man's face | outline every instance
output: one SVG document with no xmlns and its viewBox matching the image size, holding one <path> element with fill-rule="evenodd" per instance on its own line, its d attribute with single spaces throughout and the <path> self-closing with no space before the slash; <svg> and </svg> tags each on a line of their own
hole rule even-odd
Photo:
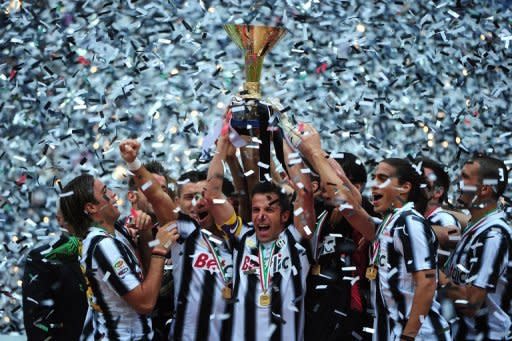
<svg viewBox="0 0 512 341">
<path fill-rule="evenodd" d="M 479 173 L 479 164 L 476 162 L 472 162 L 464 164 L 461 174 L 461 182 L 460 195 L 458 199 L 458 202 L 468 209 L 473 205 L 472 201 L 477 194 L 481 184 L 478 173 Z"/>
<path fill-rule="evenodd" d="M 96 204 L 92 203 L 88 203 L 92 206 L 96 215 L 95 221 L 99 223 L 103 223 L 113 224 L 119 218 L 120 214 L 116 203 L 117 197 L 115 193 L 113 192 L 105 185 L 99 180 L 95 178 L 94 183 L 94 196 L 98 203 Z"/>
<path fill-rule="evenodd" d="M 179 206 L 182 212 L 188 215 L 199 223 L 201 227 L 206 228 L 213 225 L 213 217 L 209 213 L 208 206 L 203 194 L 206 187 L 206 181 L 200 181 L 195 183 L 187 183 L 182 186 L 178 200 Z"/>
<path fill-rule="evenodd" d="M 429 202 L 432 201 L 439 201 L 434 197 L 437 191 L 435 183 L 437 179 L 437 178 L 433 170 L 429 168 L 425 167 L 423 169 L 423 173 L 427 181 Z"/>
<path fill-rule="evenodd" d="M 373 184 L 371 189 L 372 193 L 374 209 L 376 213 L 384 213 L 396 207 L 401 207 L 403 204 L 400 197 L 400 185 L 397 178 L 395 176 L 395 168 L 387 163 L 381 162 L 378 165 L 375 171 Z"/>
<path fill-rule="evenodd" d="M 142 211 L 150 215 L 154 216 L 154 211 L 152 206 L 143 192 L 139 189 L 131 192 L 136 196 L 134 203 L 134 208 Z M 164 176 L 158 174 L 152 173 L 152 175 L 157 182 L 161 187 L 164 192 L 168 193 L 167 182 Z"/>
<path fill-rule="evenodd" d="M 283 229 L 285 224 L 288 219 L 290 212 L 281 210 L 279 203 L 278 195 L 274 193 L 268 193 L 262 194 L 258 193 L 253 195 L 252 200 L 252 220 L 258 240 L 263 243 L 276 240 Z"/>
</svg>

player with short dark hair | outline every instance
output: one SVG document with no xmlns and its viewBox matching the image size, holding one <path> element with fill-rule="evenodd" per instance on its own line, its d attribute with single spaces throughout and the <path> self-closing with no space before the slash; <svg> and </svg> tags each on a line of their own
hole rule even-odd
<svg viewBox="0 0 512 341">
<path fill-rule="evenodd" d="M 503 161 L 484 155 L 479 155 L 464 164 L 461 174 L 460 196 L 458 202 L 471 212 L 471 219 L 443 270 L 446 276 L 441 276 L 441 283 L 444 287 L 446 295 L 454 301 L 460 320 L 455 340 L 503 340 L 509 337 L 512 324 L 509 310 L 512 296 L 512 271 L 510 267 L 512 263 L 512 230 L 506 219 L 505 215 L 499 206 L 498 200 L 504 192 L 508 183 L 508 171 Z"/>
</svg>

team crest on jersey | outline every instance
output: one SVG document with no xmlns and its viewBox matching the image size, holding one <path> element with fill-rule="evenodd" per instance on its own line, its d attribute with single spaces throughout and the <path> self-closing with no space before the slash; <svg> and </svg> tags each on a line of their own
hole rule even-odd
<svg viewBox="0 0 512 341">
<path fill-rule="evenodd" d="M 127 272 L 128 274 L 129 269 L 125 261 L 121 258 L 114 263 L 113 267 L 115 272 L 117 276 L 122 278 Z"/>
<path fill-rule="evenodd" d="M 276 246 L 281 249 L 285 247 L 286 245 L 286 240 L 282 239 L 278 239 L 277 243 L 276 241 Z"/>
</svg>

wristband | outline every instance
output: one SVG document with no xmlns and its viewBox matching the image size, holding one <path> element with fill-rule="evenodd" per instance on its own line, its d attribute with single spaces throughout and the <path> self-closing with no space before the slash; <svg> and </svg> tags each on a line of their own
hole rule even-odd
<svg viewBox="0 0 512 341">
<path fill-rule="evenodd" d="M 155 248 L 155 249 L 152 250 L 151 254 L 156 256 L 160 256 L 165 258 L 167 253 L 166 251 L 159 250 Z"/>
<path fill-rule="evenodd" d="M 401 336 L 400 334 L 400 340 L 409 341 L 414 341 L 415 339 L 415 337 L 402 334 Z"/>
<path fill-rule="evenodd" d="M 128 170 L 132 171 L 136 171 L 141 168 L 142 164 L 140 160 L 137 158 L 135 158 L 135 160 L 133 162 L 127 163 L 127 166 Z"/>
<path fill-rule="evenodd" d="M 152 254 L 151 257 L 160 258 L 165 260 L 166 257 L 159 254 Z"/>
</svg>

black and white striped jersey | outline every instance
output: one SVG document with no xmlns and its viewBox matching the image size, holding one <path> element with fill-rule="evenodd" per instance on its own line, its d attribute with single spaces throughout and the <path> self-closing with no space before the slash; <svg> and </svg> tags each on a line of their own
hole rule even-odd
<svg viewBox="0 0 512 341">
<path fill-rule="evenodd" d="M 442 207 L 438 207 L 430 213 L 426 218 L 431 225 L 436 225 L 444 227 L 449 226 L 454 226 L 458 228 L 460 231 L 461 227 L 459 221 L 451 214 L 443 209 Z"/>
<path fill-rule="evenodd" d="M 193 219 L 181 213 L 177 222 L 177 226 L 180 236 L 179 240 L 171 248 L 171 255 L 173 263 L 173 274 L 175 286 L 175 303 L 176 311 L 171 330 L 173 340 L 220 340 L 227 331 L 226 325 L 230 316 L 228 312 L 227 299 L 223 297 L 222 292 L 226 285 L 217 262 L 218 258 L 227 280 L 232 282 L 233 272 L 233 261 L 231 244 L 229 240 L 222 239 L 201 228 Z"/>
<path fill-rule="evenodd" d="M 438 244 L 435 235 L 427 221 L 419 213 L 415 211 L 413 203 L 407 203 L 401 208 L 395 210 L 391 216 L 380 224 L 378 231 L 378 256 L 377 260 L 378 274 L 377 281 L 372 281 L 372 290 L 376 313 L 374 340 L 394 340 L 399 338 L 407 322 L 412 307 L 415 290 L 413 272 L 435 269 L 437 268 L 437 250 Z M 444 340 L 449 338 L 449 326 L 440 313 L 440 305 L 434 298 L 429 314 L 425 316 L 416 340 Z"/>
<path fill-rule="evenodd" d="M 141 265 L 131 245 L 126 243 L 126 239 L 120 239 L 118 233 L 114 236 L 103 229 L 98 227 L 91 227 L 86 237 L 83 241 L 81 265 L 86 271 L 89 286 L 87 292 L 89 307 L 81 339 L 86 340 L 151 340 L 153 336 L 151 321 L 150 317 L 138 314 L 122 297 L 142 283 L 143 275 Z"/>
<path fill-rule="evenodd" d="M 276 241 L 260 245 L 258 241 L 254 230 L 250 230 L 241 237 L 237 248 L 234 253 L 235 264 L 234 303 L 232 340 L 302 340 L 304 332 L 304 300 L 306 284 L 306 279 L 310 266 L 311 249 L 308 241 L 303 239 L 295 227 L 291 225 L 283 230 Z M 268 266 L 269 277 L 265 291 L 261 276 L 265 271 L 259 270 L 266 265 L 260 263 L 261 257 Z M 262 295 L 268 295 L 266 301 L 262 299 Z M 260 247 L 263 254 L 259 255 Z"/>
<path fill-rule="evenodd" d="M 511 325 L 510 309 L 512 294 L 512 230 L 506 221 L 504 211 L 495 211 L 478 221 L 466 227 L 452 255 L 445 265 L 445 273 L 457 284 L 470 285 L 485 289 L 487 293 L 485 302 L 476 318 L 463 317 L 460 324 L 457 339 L 473 340 L 478 339 L 485 339 L 502 340 L 509 336 Z"/>
</svg>

